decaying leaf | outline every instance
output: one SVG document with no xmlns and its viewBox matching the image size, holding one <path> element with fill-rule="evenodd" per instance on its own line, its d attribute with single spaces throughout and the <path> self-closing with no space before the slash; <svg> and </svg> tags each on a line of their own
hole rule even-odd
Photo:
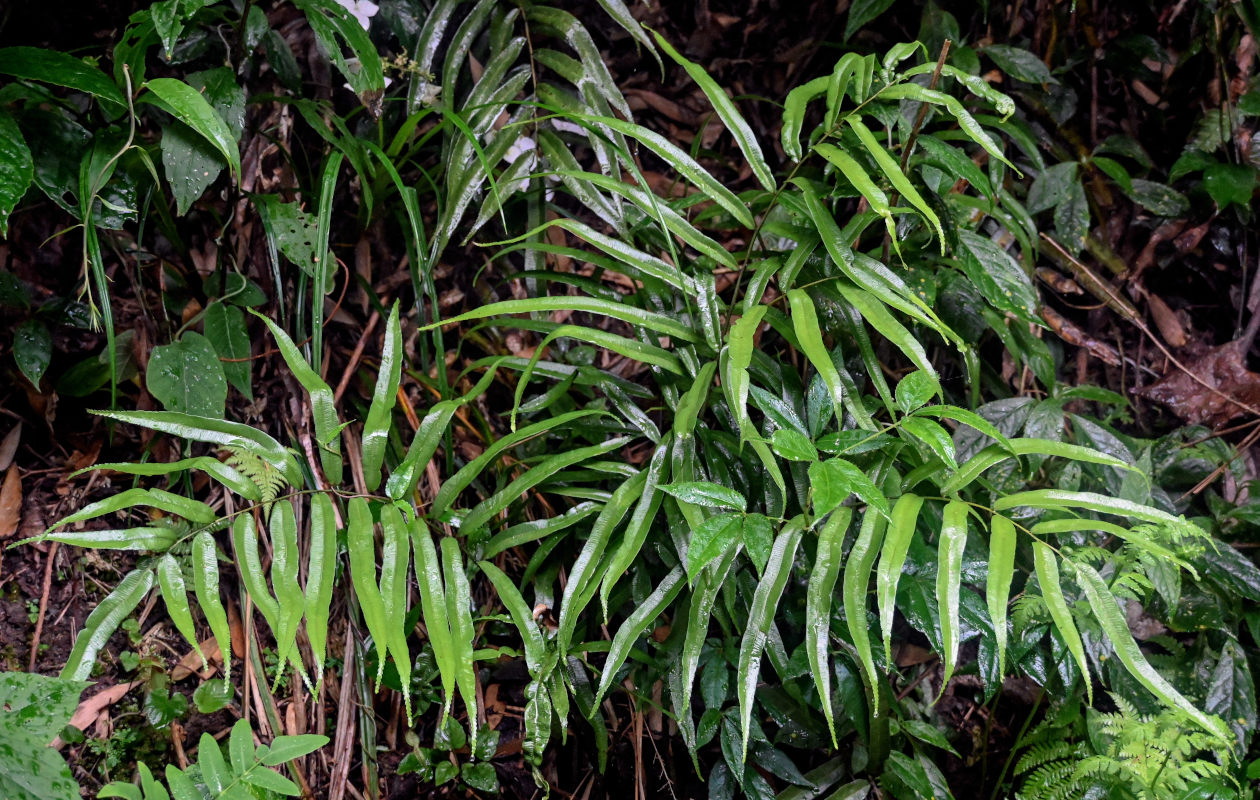
<svg viewBox="0 0 1260 800">
<path fill-rule="evenodd" d="M 1168 407 L 1177 416 L 1192 424 L 1206 424 L 1217 429 L 1247 412 L 1246 406 L 1260 406 L 1260 374 L 1250 371 L 1245 364 L 1246 346 L 1243 340 L 1238 340 L 1212 349 L 1191 361 L 1195 377 L 1175 368 L 1158 381 L 1140 392 L 1145 396 Z"/>
<path fill-rule="evenodd" d="M 21 518 L 22 490 L 20 477 L 16 466 L 11 466 L 7 471 L 2 485 L 0 485 L 0 540 L 13 535 L 17 531 Z"/>
</svg>

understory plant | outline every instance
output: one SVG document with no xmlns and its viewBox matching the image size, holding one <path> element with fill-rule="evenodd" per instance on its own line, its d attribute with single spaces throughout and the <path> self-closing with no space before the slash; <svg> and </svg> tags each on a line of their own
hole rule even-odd
<svg viewBox="0 0 1260 800">
<path fill-rule="evenodd" d="M 510 658 L 526 668 L 521 753 L 543 788 L 546 753 L 577 729 L 594 741 L 601 770 L 611 748 L 606 703 L 654 704 L 674 724 L 713 796 L 774 796 L 776 783 L 860 798 L 873 788 L 898 798 L 952 796 L 935 756 L 955 747 L 934 723 L 935 703 L 947 692 L 972 691 L 981 706 L 996 701 L 1009 677 L 1026 677 L 1057 698 L 1047 721 L 1110 696 L 1120 713 L 1075 717 L 1069 738 L 1029 752 L 1007 775 L 1031 797 L 1064 796 L 1104 783 L 1155 798 L 1210 785 L 1216 797 L 1243 797 L 1241 762 L 1256 714 L 1240 719 L 1143 649 L 1130 630 L 1129 607 L 1146 603 L 1174 615 L 1184 595 L 1226 596 L 1230 578 L 1256 569 L 1174 502 L 1163 481 L 1187 456 L 1116 430 L 1111 392 L 1059 386 L 1031 278 L 1041 243 L 1022 177 L 1036 159 L 1012 119 L 1015 103 L 943 49 L 901 43 L 879 57 L 851 52 L 785 97 L 779 143 L 785 170 L 721 86 L 658 33 L 643 30 L 617 0 L 600 3 L 645 50 L 682 69 L 709 100 L 740 161 L 716 165 L 637 122 L 583 24 L 551 5 L 437 2 L 408 42 L 402 22 L 388 35 L 403 45 L 389 91 L 376 46 L 341 5 L 312 0 L 297 4 L 363 106 L 340 117 L 310 98 L 285 100 L 327 146 L 303 186 L 312 211 L 278 193 L 249 197 L 266 237 L 277 298 L 251 299 L 252 280 L 224 267 L 203 320 L 182 322 L 146 382 L 165 410 L 101 410 L 103 418 L 173 437 L 180 459 L 93 466 L 135 484 L 64 517 L 35 540 L 136 554 L 135 565 L 90 614 L 61 677 L 86 681 L 112 634 L 156 589 L 172 625 L 199 655 L 211 636 L 221 654 L 225 697 L 245 669 L 265 682 L 258 643 L 274 646 L 277 682 L 288 677 L 317 693 L 339 652 L 367 663 L 365 696 L 387 684 L 402 693 L 403 721 L 434 736 L 407 763 L 430 779 L 454 780 L 456 768 L 432 755 L 466 748 L 463 785 L 486 790 L 499 733 L 486 728 L 479 672 Z M 412 273 L 392 304 L 369 299 L 384 331 L 374 367 L 356 371 L 368 402 L 345 403 L 326 377 L 326 299 L 341 284 L 329 240 L 337 191 L 351 175 L 358 196 L 352 228 L 401 234 Z M 111 782 L 102 797 L 246 797 L 245 784 L 289 795 L 302 789 L 269 768 L 308 754 L 324 740 L 307 734 L 256 746 L 247 722 L 235 723 L 225 759 L 213 737 L 201 738 L 197 771 L 138 765 L 138 783 Z M 132 126 L 146 97 L 235 177 L 241 165 L 224 105 L 174 79 L 141 78 L 143 56 L 95 95 Z M 249 329 L 263 331 L 303 394 L 305 418 L 252 425 L 223 418 L 228 385 L 249 393 Z M 435 275 L 450 258 L 483 259 L 497 283 L 466 311 L 445 317 Z M 88 268 L 98 270 L 93 205 L 113 180 L 106 168 L 78 194 Z M 132 143 L 106 155 L 134 156 L 183 213 L 197 197 Z M 164 3 L 136 19 L 123 40 L 174 47 Z M 1010 396 L 991 354 L 1015 354 L 1042 396 Z M 248 653 L 232 652 L 231 606 L 242 609 Z M 736 193 L 729 177 L 745 167 L 756 185 Z M 934 654 L 926 665 L 901 659 L 914 646 Z M 682 191 L 657 191 L 662 173 Z M 1151 751 L 1171 765 L 1151 773 Z"/>
</svg>

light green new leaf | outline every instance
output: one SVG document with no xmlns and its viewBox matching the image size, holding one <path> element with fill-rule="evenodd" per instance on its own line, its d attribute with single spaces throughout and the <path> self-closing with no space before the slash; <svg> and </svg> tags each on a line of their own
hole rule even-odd
<svg viewBox="0 0 1260 800">
<path fill-rule="evenodd" d="M 754 174 L 767 191 L 775 192 L 776 184 L 772 172 L 765 159 L 755 134 L 721 86 L 699 65 L 685 58 L 664 38 L 657 31 L 652 31 L 656 41 L 668 56 L 681 66 L 706 95 L 721 120 L 734 139 L 747 160 Z"/>
<path fill-rule="evenodd" d="M 365 482 L 369 491 L 375 491 L 381 483 L 381 469 L 392 423 L 392 413 L 397 401 L 397 392 L 401 377 L 403 356 L 402 337 L 399 319 L 399 305 L 396 301 L 391 311 L 385 327 L 385 342 L 381 357 L 381 363 L 369 411 L 365 422 L 361 441 L 362 463 Z"/>
<path fill-rule="evenodd" d="M 1080 671 L 1087 690 L 1088 700 L 1092 704 L 1092 684 L 1081 638 L 1062 590 L 1057 559 L 1050 546 L 1040 541 L 1033 541 L 1035 571 L 1051 618 L 1068 648 Z"/>
<path fill-rule="evenodd" d="M 800 289 L 793 289 L 788 292 L 793 328 L 802 351 L 824 381 L 832 401 L 837 419 L 844 419 L 843 403 L 844 399 L 843 383 L 829 352 L 823 343 L 821 330 L 813 301 L 805 291 Z"/>
<path fill-rule="evenodd" d="M 945 242 L 943 229 L 939 217 L 902 171 L 896 160 L 878 141 L 857 115 L 850 115 L 846 120 L 884 175 L 895 189 L 912 205 L 917 209 L 936 231 L 943 256 Z"/>
<path fill-rule="evenodd" d="M 754 338 L 757 330 L 768 309 L 766 305 L 757 305 L 746 312 L 731 326 L 727 338 L 728 343 L 723 373 L 723 388 L 729 407 L 736 418 L 742 443 L 756 434 L 746 409 L 750 382 L 748 370 L 755 345 Z"/>
<path fill-rule="evenodd" d="M 891 512 L 890 521 L 881 552 L 877 572 L 877 599 L 880 616 L 886 662 L 891 663 L 891 638 L 897 589 L 911 541 L 914 535 L 923 498 L 915 494 L 907 493 L 898 499 Z"/>
<path fill-rule="evenodd" d="M 790 575 L 795 555 L 803 534 L 803 528 L 798 519 L 786 524 L 775 540 L 768 563 L 751 601 L 748 624 L 741 640 L 737 670 L 737 692 L 740 710 L 742 736 L 741 763 L 745 759 L 751 726 L 752 706 L 760 672 L 762 655 L 765 649 L 780 599 Z"/>
<path fill-rule="evenodd" d="M 1207 731 L 1225 739 L 1233 739 L 1232 735 L 1219 718 L 1206 714 L 1191 703 L 1150 665 L 1134 639 L 1124 615 L 1103 578 L 1088 564 L 1071 562 L 1076 572 L 1079 582 L 1094 613 L 1120 661 L 1134 678 L 1164 702 L 1185 712 Z"/>
<path fill-rule="evenodd" d="M 1005 677 L 1006 652 L 1008 639 L 1007 610 L 1014 571 L 1017 537 L 1013 523 L 1005 517 L 996 514 L 992 517 L 989 544 L 988 576 L 986 582 L 986 603 L 995 632 L 995 641 L 999 662 L 999 677 Z"/>
<path fill-rule="evenodd" d="M 968 533 L 968 504 L 954 499 L 946 504 L 943 514 L 943 524 L 938 546 L 936 596 L 940 617 L 944 670 L 941 687 L 943 693 L 956 665 L 959 640 L 960 612 L 959 599 L 962 580 L 961 564 Z"/>
<path fill-rule="evenodd" d="M 858 162 L 840 148 L 828 143 L 819 143 L 813 149 L 839 169 L 841 173 L 867 201 L 871 209 L 883 219 L 893 246 L 900 252 L 898 239 L 887 195 L 874 182 Z"/>
<path fill-rule="evenodd" d="M 802 149 L 800 141 L 800 134 L 803 127 L 804 118 L 809 102 L 826 93 L 831 77 L 825 75 L 814 79 L 791 90 L 785 99 L 780 138 L 784 152 L 791 160 L 798 161 L 802 158 Z"/>
<path fill-rule="evenodd" d="M 837 743 L 831 699 L 831 673 L 828 657 L 832 600 L 835 585 L 843 559 L 842 546 L 852 515 L 852 508 L 844 507 L 837 510 L 827 519 L 819 533 L 816 555 L 807 586 L 805 626 L 806 632 L 806 650 L 811 670 L 834 747 Z"/>
</svg>

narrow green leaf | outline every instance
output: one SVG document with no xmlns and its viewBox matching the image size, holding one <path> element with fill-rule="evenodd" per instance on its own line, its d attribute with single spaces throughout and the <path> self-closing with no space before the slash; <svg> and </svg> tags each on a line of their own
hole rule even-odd
<svg viewBox="0 0 1260 800">
<path fill-rule="evenodd" d="M 998 498 L 994 505 L 994 510 L 1001 511 L 1021 506 L 1049 509 L 1064 508 L 1083 508 L 1094 511 L 1129 517 L 1158 524 L 1185 525 L 1184 521 L 1164 511 L 1147 505 L 1096 493 L 1054 489 L 1044 489 L 1019 492 Z M 1020 440 L 1011 440 L 1013 444 Z"/>
<path fill-rule="evenodd" d="M 788 292 L 793 328 L 802 351 L 823 380 L 828 389 L 834 408 L 837 419 L 843 420 L 844 416 L 843 404 L 844 398 L 843 384 L 829 352 L 823 343 L 821 330 L 813 301 L 805 291 L 800 289 L 793 289 Z"/>
<path fill-rule="evenodd" d="M 595 298 L 576 296 L 546 296 L 504 301 L 488 304 L 440 322 L 424 326 L 421 330 L 427 331 L 440 325 L 444 326 L 471 320 L 514 314 L 529 314 L 538 312 L 579 311 L 605 316 L 635 325 L 640 325 L 661 334 L 686 342 L 697 343 L 701 337 L 691 328 L 666 315 L 642 310 L 631 305 Z"/>
<path fill-rule="evenodd" d="M 871 573 L 881 548 L 888 519 L 869 507 L 864 514 L 857 538 L 848 556 L 844 571 L 842 593 L 846 623 L 863 671 L 868 690 L 872 692 L 879 691 L 881 678 L 876 671 L 870 641 L 870 629 L 868 623 L 868 603 L 867 598 Z"/>
<path fill-rule="evenodd" d="M 194 538 L 192 545 L 192 564 L 194 588 L 198 605 L 219 647 L 224 663 L 224 681 L 229 683 L 231 675 L 231 640 L 228 619 L 219 592 L 219 575 L 216 546 L 212 535 L 206 531 L 201 531 Z"/>
<path fill-rule="evenodd" d="M 188 439 L 210 443 L 225 447 L 235 447 L 250 452 L 267 462 L 282 473 L 290 485 L 299 485 L 303 482 L 302 473 L 291 452 L 265 433 L 249 426 L 225 420 L 194 416 L 177 412 L 153 411 L 93 411 L 98 415 Z"/>
<path fill-rule="evenodd" d="M 546 648 L 543 636 L 528 604 L 513 581 L 495 565 L 487 561 L 480 561 L 478 566 L 491 582 L 500 601 L 508 611 L 521 636 L 525 654 L 526 665 L 531 677 L 537 679 L 542 666 Z"/>
<path fill-rule="evenodd" d="M 256 312 L 252 312 L 266 324 L 276 341 L 277 347 L 293 375 L 307 392 L 311 407 L 321 466 L 329 483 L 335 485 L 341 482 L 343 469 L 340 440 L 341 427 L 337 412 L 333 391 L 305 359 L 291 338 L 272 320 Z"/>
<path fill-rule="evenodd" d="M 824 75 L 792 89 L 785 99 L 780 136 L 781 144 L 785 154 L 794 161 L 801 161 L 802 153 L 800 135 L 808 105 L 813 100 L 827 92 L 827 88 L 831 80 L 830 76 Z"/>
<path fill-rule="evenodd" d="M 386 627 L 384 601 L 378 584 L 375 527 L 367 501 L 360 497 L 353 497 L 348 503 L 348 518 L 346 531 L 351 580 L 365 624 L 371 637 L 378 656 L 375 683 L 378 690 L 381 682 L 388 653 L 389 635 Z"/>
<path fill-rule="evenodd" d="M 943 524 L 938 546 L 936 597 L 940 616 L 944 669 L 941 687 L 942 694 L 953 673 L 957 660 L 959 639 L 960 613 L 959 599 L 962 580 L 961 564 L 968 533 L 968 504 L 953 499 L 946 504 L 943 514 Z"/>
<path fill-rule="evenodd" d="M 232 538 L 238 564 L 238 571 L 244 584 L 249 599 L 262 615 L 274 632 L 279 624 L 279 608 L 267 585 L 258 546 L 257 528 L 251 513 L 241 513 L 235 518 L 232 528 Z"/>
<path fill-rule="evenodd" d="M 95 665 L 97 656 L 124 619 L 130 615 L 153 586 L 154 578 L 153 571 L 138 568 L 128 573 L 108 596 L 99 603 L 88 616 L 83 628 L 75 638 L 73 647 L 59 676 L 64 679 L 83 681 L 89 678 Z"/>
<path fill-rule="evenodd" d="M 943 229 L 939 218 L 901 169 L 896 160 L 878 141 L 857 115 L 851 115 L 845 118 L 850 127 L 892 185 L 907 201 L 917 209 L 936 231 L 942 255 L 944 254 L 945 241 Z"/>
<path fill-rule="evenodd" d="M 371 403 L 364 425 L 361 442 L 362 462 L 365 483 L 369 491 L 375 491 L 381 484 L 381 469 L 392 423 L 392 413 L 397 401 L 397 392 L 401 377 L 403 354 L 401 326 L 399 320 L 399 305 L 396 301 L 390 313 L 385 327 L 385 343 L 382 351 L 380 368 Z"/>
<path fill-rule="evenodd" d="M 208 524 L 217 519 L 217 513 L 204 503 L 159 489 L 133 488 L 124 491 L 88 505 L 76 512 L 58 521 L 54 527 L 61 527 L 136 507 L 149 507 L 182 517 L 193 523 Z"/>
<path fill-rule="evenodd" d="M 644 633 L 645 629 L 665 611 L 686 583 L 684 569 L 678 565 L 666 575 L 647 598 L 636 606 L 634 610 L 619 627 L 610 645 L 593 706 L 598 706 L 634 645 Z"/>
<path fill-rule="evenodd" d="M 775 191 L 777 186 L 770 168 L 765 159 L 755 134 L 721 86 L 699 65 L 685 58 L 658 32 L 652 31 L 656 41 L 668 56 L 682 67 L 705 94 L 719 117 L 736 142 L 758 180 L 767 191 Z"/>
<path fill-rule="evenodd" d="M 995 633 L 995 641 L 999 662 L 998 676 L 1005 677 L 1006 654 L 1008 638 L 1007 611 L 1014 571 L 1017 537 L 1013 523 L 1006 517 L 996 514 L 992 516 L 989 544 L 988 576 L 986 582 L 986 602 Z"/>
<path fill-rule="evenodd" d="M 292 500 L 282 500 L 273 504 L 270 511 L 269 530 L 272 545 L 271 580 L 279 610 L 276 626 L 273 630 L 277 653 L 277 668 L 275 690 L 283 674 L 285 662 L 291 662 L 304 679 L 306 675 L 296 643 L 297 630 L 304 613 L 305 599 L 298 581 L 299 555 L 296 518 Z"/>
<path fill-rule="evenodd" d="M 880 555 L 877 571 L 877 596 L 886 662 L 891 663 L 891 638 L 896 600 L 897 589 L 911 541 L 914 535 L 923 498 L 915 494 L 907 493 L 899 498 L 891 511 L 890 522 Z"/>
<path fill-rule="evenodd" d="M 1071 562 L 1083 590 L 1094 614 L 1121 662 L 1135 679 L 1164 702 L 1183 711 L 1208 732 L 1232 741 L 1233 736 L 1219 718 L 1206 714 L 1191 703 L 1150 665 L 1134 639 L 1124 615 L 1103 578 L 1088 564 Z"/>
<path fill-rule="evenodd" d="M 337 528 L 334 507 L 328 495 L 321 492 L 311 496 L 309 516 L 310 534 L 304 600 L 307 636 L 315 662 L 317 683 L 322 680 L 327 647 L 327 638 L 330 610 L 334 587 L 337 555 Z"/>
<path fill-rule="evenodd" d="M 1088 700 L 1092 704 L 1092 684 L 1084 651 L 1084 647 L 1061 587 L 1057 558 L 1049 545 L 1037 540 L 1033 541 L 1035 571 L 1051 618 L 1068 648 L 1080 671 L 1087 690 Z"/>
<path fill-rule="evenodd" d="M 413 549 L 417 586 L 420 596 L 423 621 L 439 672 L 439 676 L 444 698 L 439 726 L 444 725 L 452 705 L 456 686 L 456 658 L 447 611 L 446 590 L 440 563 L 432 537 L 423 520 L 413 516 L 409 526 Z"/>
<path fill-rule="evenodd" d="M 477 714 L 477 683 L 474 668 L 473 652 L 475 635 L 472 618 L 472 603 L 470 585 L 464 569 L 458 541 L 451 537 L 444 537 L 441 541 L 441 550 L 443 573 L 446 590 L 446 607 L 456 668 L 455 680 L 466 707 L 470 734 L 470 750 L 476 751 L 478 737 Z"/>
<path fill-rule="evenodd" d="M 38 81 L 81 91 L 98 98 L 107 114 L 111 116 L 123 113 L 127 107 L 126 99 L 115 83 L 102 71 L 83 60 L 56 50 L 20 46 L 0 48 L 0 73 L 22 79 Z"/>
<path fill-rule="evenodd" d="M 831 672 L 828 658 L 832 599 L 841 564 L 843 560 L 842 545 L 852 517 L 852 508 L 842 507 L 828 517 L 819 533 L 816 555 L 807 586 L 805 623 L 806 637 L 806 650 L 811 670 L 834 747 L 838 747 L 831 698 Z"/>
<path fill-rule="evenodd" d="M 194 649 L 201 661 L 204 669 L 207 663 L 197 638 L 195 626 L 191 614 L 184 577 L 178 561 L 169 554 L 165 554 L 157 562 L 155 573 L 168 614 L 177 629 Z"/>
<path fill-rule="evenodd" d="M 411 686 L 411 668 L 412 662 L 407 643 L 409 632 L 406 623 L 408 609 L 408 585 L 411 549 L 408 539 L 407 529 L 399 509 L 393 505 L 385 505 L 381 507 L 380 518 L 382 533 L 382 552 L 379 590 L 383 601 L 383 617 L 388 650 L 398 673 L 401 687 Z M 403 690 L 404 701 L 408 722 L 412 720 L 410 691 Z"/>
<path fill-rule="evenodd" d="M 741 640 L 737 670 L 737 689 L 740 711 L 742 736 L 741 763 L 745 759 L 751 727 L 751 716 L 754 696 L 760 673 L 762 655 L 768 641 L 780 599 L 790 575 L 797 548 L 802 538 L 803 528 L 797 520 L 786 524 L 776 539 L 764 573 L 751 601 L 748 625 Z"/>
</svg>

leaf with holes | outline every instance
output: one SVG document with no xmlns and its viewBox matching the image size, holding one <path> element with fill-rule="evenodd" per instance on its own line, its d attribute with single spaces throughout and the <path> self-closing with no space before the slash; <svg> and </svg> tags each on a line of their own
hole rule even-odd
<svg viewBox="0 0 1260 800">
<path fill-rule="evenodd" d="M 192 331 L 184 333 L 180 340 L 171 344 L 154 346 L 150 357 L 146 374 L 146 388 L 169 411 L 185 413 L 203 417 L 223 418 L 225 410 L 227 383 L 219 358 L 209 340 Z"/>
</svg>

